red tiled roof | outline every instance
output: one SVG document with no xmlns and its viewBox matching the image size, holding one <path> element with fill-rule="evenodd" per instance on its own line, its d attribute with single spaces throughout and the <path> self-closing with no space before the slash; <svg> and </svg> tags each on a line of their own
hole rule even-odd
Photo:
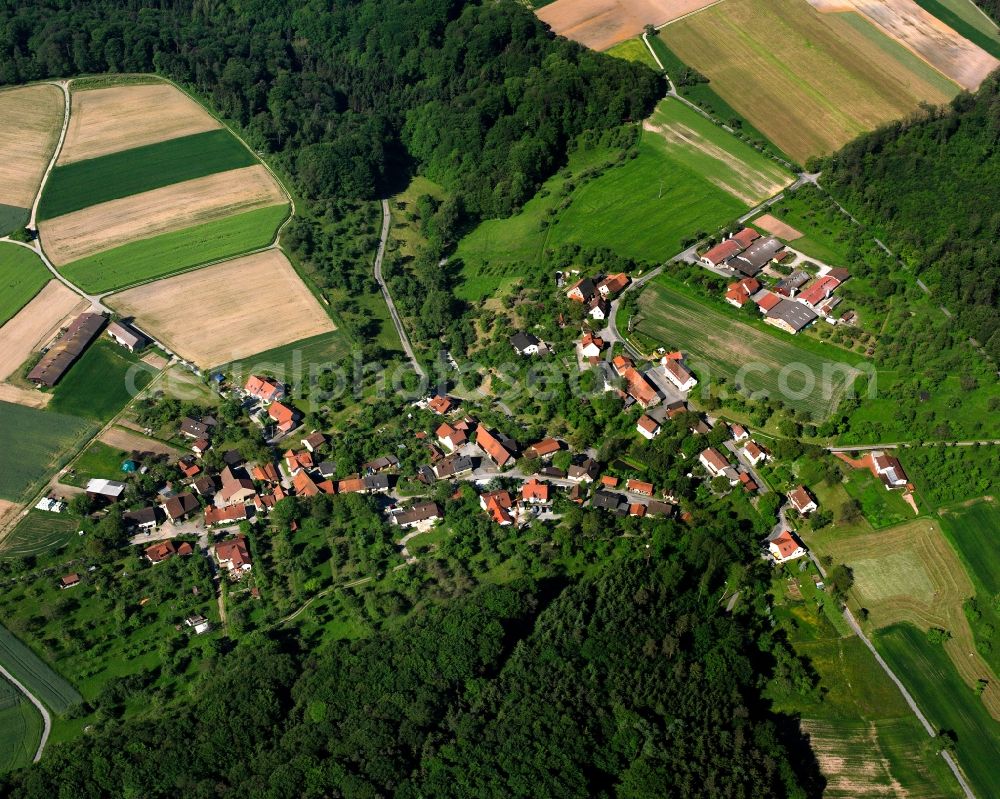
<svg viewBox="0 0 1000 799">
<path fill-rule="evenodd" d="M 246 505 L 240 504 L 221 509 L 211 506 L 205 508 L 205 525 L 209 525 L 243 520 L 247 518 Z"/>
<path fill-rule="evenodd" d="M 714 265 L 718 265 L 741 252 L 744 248 L 736 241 L 732 239 L 728 239 L 713 247 L 703 254 L 702 258 L 707 260 Z"/>
<path fill-rule="evenodd" d="M 730 238 L 735 241 L 744 249 L 750 246 L 752 242 L 761 237 L 761 234 L 751 228 L 743 228 Z"/>
<path fill-rule="evenodd" d="M 631 503 L 629 512 L 631 516 L 642 517 L 646 515 L 646 506 L 641 503 Z"/>
<path fill-rule="evenodd" d="M 659 424 L 652 418 L 644 414 L 638 419 L 637 426 L 652 434 L 659 428 Z"/>
<path fill-rule="evenodd" d="M 638 403 L 644 407 L 648 407 L 656 403 L 659 397 L 656 391 L 649 383 L 643 375 L 634 368 L 627 368 L 622 376 L 626 379 L 627 385 L 627 391 Z"/>
<path fill-rule="evenodd" d="M 521 493 L 522 499 L 527 500 L 537 500 L 545 502 L 549 500 L 550 486 L 546 483 L 533 479 L 523 485 Z"/>
<path fill-rule="evenodd" d="M 648 482 L 632 479 L 627 481 L 626 486 L 627 490 L 651 496 L 654 492 L 654 488 L 652 484 Z"/>
<path fill-rule="evenodd" d="M 429 400 L 428 407 L 434 412 L 440 415 L 447 413 L 453 407 L 453 403 L 449 397 L 438 395 Z"/>
<path fill-rule="evenodd" d="M 476 437 L 476 444 L 481 447 L 498 466 L 502 466 L 511 461 L 512 455 L 497 438 L 484 427 L 480 427 L 477 432 Z"/>
<path fill-rule="evenodd" d="M 236 538 L 218 543 L 215 547 L 216 556 L 219 561 L 229 561 L 234 568 L 240 568 L 244 565 L 249 565 L 253 563 L 244 537 L 239 535 Z"/>
<path fill-rule="evenodd" d="M 812 498 L 807 491 L 804 486 L 799 486 L 791 491 L 788 495 L 789 499 L 797 510 L 800 510 L 813 502 Z"/>
<path fill-rule="evenodd" d="M 363 479 L 359 478 L 349 478 L 347 479 L 341 480 L 336 484 L 337 492 L 340 493 L 352 493 L 363 492 L 365 489 L 365 484 Z"/>
<path fill-rule="evenodd" d="M 164 541 L 152 545 L 146 548 L 144 552 L 145 556 L 153 563 L 159 563 L 167 559 L 178 552 L 172 541 Z"/>
<path fill-rule="evenodd" d="M 604 486 L 610 487 L 612 488 L 617 487 L 619 481 L 618 478 L 610 475 L 605 475 L 601 477 L 601 484 Z"/>
<path fill-rule="evenodd" d="M 781 557 L 785 558 L 792 554 L 799 546 L 798 542 L 794 539 L 789 531 L 784 531 L 770 542 L 778 548 Z"/>
<path fill-rule="evenodd" d="M 298 496 L 303 496 L 308 497 L 317 496 L 320 492 L 318 487 L 308 473 L 303 470 L 299 470 L 293 477 L 292 481 L 295 492 Z"/>
<path fill-rule="evenodd" d="M 821 301 L 840 284 L 840 281 L 828 276 L 825 276 L 818 279 L 801 291 L 798 297 L 799 301 L 805 302 L 814 305 Z"/>
<path fill-rule="evenodd" d="M 561 445 L 559 441 L 550 437 L 542 440 L 528 447 L 525 453 L 526 457 L 540 457 L 560 451 Z"/>
<path fill-rule="evenodd" d="M 253 375 L 251 375 L 246 384 L 245 389 L 246 393 L 263 400 L 269 401 L 283 394 L 283 390 L 281 385 L 270 378 Z"/>
<path fill-rule="evenodd" d="M 771 292 L 767 292 L 755 302 L 762 311 L 769 311 L 779 304 L 782 300 L 781 297 Z"/>
<path fill-rule="evenodd" d="M 290 408 L 279 402 L 273 402 L 268 409 L 268 414 L 277 424 L 280 429 L 290 428 L 294 420 L 294 411 Z"/>
<path fill-rule="evenodd" d="M 611 295 L 618 293 L 626 287 L 630 282 L 630 278 L 624 273 L 617 273 L 606 278 L 598 284 L 598 290 L 604 293 Z"/>
<path fill-rule="evenodd" d="M 700 455 L 717 471 L 724 469 L 729 465 L 728 461 L 714 448 L 707 448 Z"/>
</svg>

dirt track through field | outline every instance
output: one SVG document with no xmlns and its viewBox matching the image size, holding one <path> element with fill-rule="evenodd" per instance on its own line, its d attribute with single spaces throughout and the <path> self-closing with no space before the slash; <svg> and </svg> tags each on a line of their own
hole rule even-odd
<svg viewBox="0 0 1000 799">
<path fill-rule="evenodd" d="M 272 249 L 141 286 L 109 297 L 106 302 L 122 314 L 136 317 L 137 323 L 183 357 L 205 368 L 248 357 L 267 350 L 337 329 L 280 251 Z"/>
<path fill-rule="evenodd" d="M 199 105 L 173 86 L 165 83 L 124 86 L 72 92 L 70 123 L 65 142 L 58 160 L 59 165 L 96 157 L 162 141 L 220 128 L 221 124 Z"/>
<path fill-rule="evenodd" d="M 25 208 L 31 207 L 59 135 L 64 112 L 63 96 L 60 89 L 51 85 L 37 85 L 0 92 L 0 186 L 0 203 Z"/>
<path fill-rule="evenodd" d="M 686 15 L 712 4 L 718 0 L 557 0 L 535 11 L 538 17 L 551 26 L 554 32 L 596 50 L 604 50 L 620 42 L 640 34 L 646 24 L 659 25 Z"/>
<path fill-rule="evenodd" d="M 988 686 L 981 699 L 993 718 L 1000 720 L 1000 689 L 995 675 L 976 649 L 972 632 L 963 609 L 963 602 L 975 592 L 966 572 L 935 521 L 921 519 L 891 528 L 838 540 L 824 546 L 822 551 L 853 570 L 855 581 L 854 589 L 861 604 L 869 610 L 873 622 L 880 628 L 900 622 L 910 623 L 922 630 L 940 627 L 952 635 L 943 646 L 963 680 L 973 689 L 980 678 L 988 680 Z"/>
<path fill-rule="evenodd" d="M 59 266 L 81 258 L 135 241 L 221 219 L 236 214 L 286 202 L 286 197 L 264 166 L 258 165 L 211 175 L 93 206 L 40 223 L 39 228 L 42 243 L 49 258 Z"/>
<path fill-rule="evenodd" d="M 53 279 L 23 308 L 0 329 L 0 381 L 5 380 L 19 368 L 33 352 L 55 335 L 64 322 L 85 310 L 88 304 L 63 284 Z"/>
<path fill-rule="evenodd" d="M 753 225 L 785 241 L 792 241 L 802 237 L 802 233 L 770 214 L 764 214 L 751 222 Z"/>
<path fill-rule="evenodd" d="M 911 0 L 837 0 L 832 9 L 829 0 L 809 0 L 820 11 L 852 9 L 864 16 L 888 35 L 967 90 L 975 91 L 989 73 L 1000 66 L 1000 61 L 975 44 L 965 38 Z"/>
</svg>

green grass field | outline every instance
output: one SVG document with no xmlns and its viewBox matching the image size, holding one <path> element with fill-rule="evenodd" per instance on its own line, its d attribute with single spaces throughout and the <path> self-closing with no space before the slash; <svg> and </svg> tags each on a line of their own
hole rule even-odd
<svg viewBox="0 0 1000 799">
<path fill-rule="evenodd" d="M 1000 594 L 1000 507 L 994 502 L 980 501 L 963 507 L 950 510 L 942 515 L 942 525 L 971 573 L 974 582 L 978 582 L 990 597 Z"/>
<path fill-rule="evenodd" d="M 66 277 L 89 292 L 103 292 L 170 275 L 194 266 L 237 255 L 268 246 L 274 239 L 278 228 L 288 216 L 288 204 L 282 204 L 252 211 L 128 244 L 72 262 L 59 269 Z"/>
<path fill-rule="evenodd" d="M 960 797 L 959 787 L 943 762 L 929 748 L 930 738 L 906 705 L 900 693 L 859 638 L 836 629 L 831 618 L 840 618 L 828 594 L 815 588 L 813 581 L 814 569 L 810 566 L 804 573 L 795 572 L 774 579 L 774 617 L 799 656 L 806 658 L 819 679 L 815 691 L 805 694 L 776 679 L 766 690 L 775 710 L 799 716 L 827 782 L 823 796 L 827 799 L 854 799 L 864 796 Z M 801 599 L 794 598 L 789 588 L 794 580 Z M 833 615 L 818 611 L 820 604 L 831 609 Z"/>
<path fill-rule="evenodd" d="M 1000 58 L 1000 30 L 969 0 L 916 0 L 917 4 L 960 34 L 995 57 Z"/>
<path fill-rule="evenodd" d="M 4 236 L 16 230 L 25 226 L 29 219 L 30 211 L 24 208 L 0 203 L 0 236 Z"/>
<path fill-rule="evenodd" d="M 51 275 L 34 252 L 23 247 L 11 244 L 0 244 L 0 327 L 11 318 L 35 296 L 48 281 Z"/>
<path fill-rule="evenodd" d="M 912 509 L 901 497 L 901 491 L 887 491 L 883 484 L 875 479 L 871 472 L 863 469 L 851 470 L 845 485 L 847 493 L 860 504 L 863 514 L 873 528 L 878 529 L 912 520 L 915 515 Z"/>
<path fill-rule="evenodd" d="M 54 396 L 47 410 L 68 415 L 101 421 L 106 421 L 123 408 L 133 396 L 149 382 L 155 372 L 152 368 L 103 335 L 90 347 L 70 369 L 53 390 Z"/>
<path fill-rule="evenodd" d="M 32 509 L 17 525 L 0 546 L 0 558 L 11 558 L 43 555 L 62 548 L 76 539 L 80 520 L 65 513 L 60 514 Z"/>
<path fill-rule="evenodd" d="M 649 39 L 650 45 L 665 68 L 668 76 L 675 82 L 675 88 L 681 96 L 703 109 L 717 119 L 733 128 L 759 146 L 763 146 L 775 155 L 785 160 L 792 160 L 714 90 L 710 82 L 697 83 L 681 86 L 676 85 L 677 76 L 689 68 L 667 45 L 660 34 Z"/>
<path fill-rule="evenodd" d="M 643 42 L 642 38 L 638 37 L 621 42 L 605 51 L 606 54 L 619 58 L 644 64 L 657 72 L 660 72 L 660 68 Z"/>
<path fill-rule="evenodd" d="M 930 643 L 925 634 L 911 625 L 899 624 L 878 632 L 874 640 L 878 649 L 913 695 L 922 710 L 936 728 L 953 730 L 957 737 L 956 753 L 959 763 L 977 796 L 1000 796 L 1000 771 L 995 767 L 1000 758 L 1000 723 L 991 718 L 978 697 L 964 683 L 941 646 Z"/>
<path fill-rule="evenodd" d="M 342 331 L 322 334 L 257 354 L 241 361 L 221 365 L 209 370 L 231 373 L 236 383 L 242 383 L 251 374 L 269 374 L 285 381 L 301 385 L 302 381 L 308 378 L 311 369 L 322 369 L 324 365 L 337 366 L 350 351 L 350 341 Z"/>
<path fill-rule="evenodd" d="M 52 473 L 65 458 L 69 450 L 83 442 L 94 430 L 94 426 L 83 419 L 46 410 L 39 410 L 0 401 L 0 416 L 3 420 L 0 430 L 0 498 L 15 501 L 34 483 Z"/>
<path fill-rule="evenodd" d="M 60 481 L 66 484 L 78 486 L 85 486 L 90 479 L 100 478 L 113 479 L 121 479 L 123 475 L 121 467 L 124 462 L 129 459 L 129 453 L 110 446 L 100 441 L 94 441 L 77 457 L 72 466 L 72 477 L 68 474 Z"/>
<path fill-rule="evenodd" d="M 624 256 L 659 262 L 667 259 L 683 249 L 683 241 L 697 233 L 714 231 L 756 203 L 776 193 L 791 180 L 791 174 L 673 98 L 663 101 L 646 124 L 637 156 L 575 190 L 571 204 L 552 227 L 546 244 L 551 247 L 570 242 L 592 247 L 609 247 Z"/>
<path fill-rule="evenodd" d="M 38 220 L 50 219 L 93 205 L 216 173 L 257 164 L 255 156 L 226 130 L 221 129 L 178 138 L 56 167 L 51 174 L 38 210 Z"/>
<path fill-rule="evenodd" d="M 70 706 L 81 701 L 80 693 L 62 677 L 56 673 L 5 627 L 0 626 L 0 663 L 36 697 L 48 708 L 58 714 L 63 714 Z"/>
<path fill-rule="evenodd" d="M 826 418 L 838 403 L 859 359 L 835 348 L 743 322 L 736 313 L 730 314 L 706 305 L 685 292 L 677 282 L 662 274 L 652 281 L 640 296 L 637 330 L 643 343 L 683 351 L 690 366 L 702 385 L 725 378 L 730 389 L 737 384 L 752 392 L 765 392 L 790 407 L 807 409 L 817 421 Z M 790 363 L 804 366 L 790 368 Z M 621 329 L 625 320 L 618 319 Z"/>
<path fill-rule="evenodd" d="M 35 707 L 13 684 L 0 677 L 0 774 L 29 765 L 32 760 L 41 739 L 43 728 L 42 716 Z"/>
</svg>

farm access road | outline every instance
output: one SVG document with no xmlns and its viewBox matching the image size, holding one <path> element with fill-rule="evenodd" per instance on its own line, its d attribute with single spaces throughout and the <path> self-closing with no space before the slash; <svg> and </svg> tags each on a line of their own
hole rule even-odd
<svg viewBox="0 0 1000 799">
<path fill-rule="evenodd" d="M 40 760 L 51 731 L 51 717 L 44 705 L 19 681 L 4 667 L 0 665 L 0 674 L 25 695 L 41 714 L 43 721 L 43 730 L 38 747 L 33 757 L 33 762 L 37 763 Z"/>
<path fill-rule="evenodd" d="M 389 204 L 387 199 L 382 199 L 381 203 L 383 219 L 380 240 L 374 265 L 374 275 L 386 303 L 403 348 L 415 371 L 421 379 L 426 379 L 427 374 L 416 358 L 409 339 L 390 293 L 382 275 L 382 267 L 388 235 L 391 223 L 391 216 Z"/>
</svg>

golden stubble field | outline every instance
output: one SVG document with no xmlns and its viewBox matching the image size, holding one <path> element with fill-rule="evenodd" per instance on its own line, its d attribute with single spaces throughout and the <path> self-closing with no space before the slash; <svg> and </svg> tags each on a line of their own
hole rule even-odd
<svg viewBox="0 0 1000 799">
<path fill-rule="evenodd" d="M 78 259 L 135 241 L 221 219 L 239 213 L 288 202 L 284 193 L 264 166 L 257 165 L 215 174 L 92 206 L 39 223 L 39 231 L 46 254 L 58 266 Z"/>
<path fill-rule="evenodd" d="M 0 329 L 0 381 L 5 380 L 17 370 L 33 352 L 54 336 L 64 322 L 85 310 L 89 304 L 60 282 L 52 279 L 43 287 L 39 293 Z"/>
<path fill-rule="evenodd" d="M 972 632 L 963 610 L 963 602 L 976 593 L 962 564 L 935 521 L 924 518 L 882 530 L 845 537 L 817 544 L 816 549 L 851 568 L 854 575 L 854 594 L 860 605 L 868 609 L 872 622 L 878 629 L 903 622 L 912 624 L 922 630 L 937 628 L 948 630 L 952 636 L 943 646 L 962 678 L 973 689 L 978 679 L 987 679 L 989 684 L 981 699 L 993 717 L 1000 720 L 1000 692 L 995 675 L 976 649 Z"/>
<path fill-rule="evenodd" d="M 0 203 L 25 208 L 31 208 L 43 174 L 51 158 L 60 133 L 64 114 L 63 92 L 56 86 L 45 84 L 0 91 Z"/>
<path fill-rule="evenodd" d="M 680 59 L 709 77 L 712 88 L 786 153 L 802 163 L 810 156 L 830 153 L 863 132 L 916 111 L 921 102 L 944 103 L 958 92 L 958 87 L 858 17 L 853 25 L 847 14 L 821 14 L 804 0 L 727 0 L 723 3 L 665 27 L 659 34 Z"/>
<path fill-rule="evenodd" d="M 835 12 L 854 11 L 862 15 L 891 37 L 966 90 L 975 91 L 989 73 L 1000 66 L 1000 61 L 975 44 L 969 41 L 911 0 L 808 0 L 818 10 Z"/>
<path fill-rule="evenodd" d="M 122 315 L 135 317 L 139 325 L 181 356 L 203 367 L 209 367 L 246 357 L 336 329 L 332 321 L 280 251 L 272 249 L 144 285 L 109 297 L 106 302 Z"/>
<path fill-rule="evenodd" d="M 710 5 L 719 0 L 558 0 L 535 11 L 537 16 L 552 27 L 554 32 L 596 50 L 604 50 L 620 42 L 640 34 L 646 24 L 660 25 Z"/>
<path fill-rule="evenodd" d="M 74 91 L 71 96 L 71 116 L 66 138 L 57 163 L 61 165 L 220 128 L 221 124 L 203 108 L 169 83 L 156 83 Z"/>
</svg>

